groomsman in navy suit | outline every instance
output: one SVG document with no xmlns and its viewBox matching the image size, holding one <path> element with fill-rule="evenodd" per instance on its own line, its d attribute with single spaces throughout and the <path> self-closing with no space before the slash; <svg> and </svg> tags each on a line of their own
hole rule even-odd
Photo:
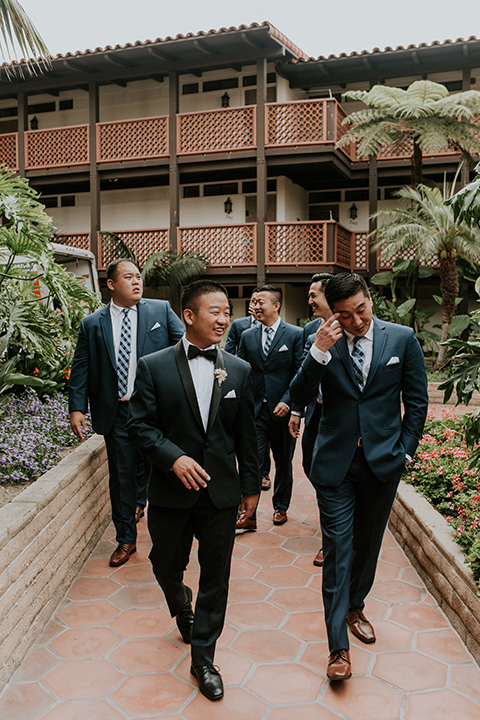
<svg viewBox="0 0 480 720">
<path fill-rule="evenodd" d="M 248 315 L 245 317 L 236 319 L 231 323 L 225 345 L 225 351 L 235 355 L 238 351 L 242 334 L 245 330 L 250 329 L 258 324 L 255 313 L 255 292 L 253 292 L 249 304 Z"/>
<path fill-rule="evenodd" d="M 84 414 L 89 406 L 94 430 L 105 437 L 109 469 L 109 485 L 113 521 L 115 526 L 117 546 L 110 559 L 110 565 L 115 567 L 125 563 L 136 550 L 136 524 L 145 511 L 147 477 L 143 458 L 130 441 L 125 427 L 128 416 L 129 402 L 133 390 L 137 361 L 140 357 L 173 344 L 182 337 L 184 330 L 183 324 L 165 300 L 142 299 L 143 287 L 140 271 L 129 259 L 118 259 L 107 267 L 107 285 L 111 294 L 110 304 L 82 319 L 73 361 L 69 385 L 69 406 L 71 427 L 77 437 L 82 440 L 86 425 Z"/>
<path fill-rule="evenodd" d="M 412 329 L 373 318 L 371 298 L 364 278 L 352 273 L 342 273 L 329 280 L 326 287 L 326 299 L 334 315 L 318 328 L 314 342 L 291 385 L 291 398 L 297 405 L 303 406 L 314 400 L 321 382 L 323 409 L 314 449 L 310 479 L 316 490 L 323 536 L 324 562 L 322 591 L 330 653 L 327 668 L 327 677 L 333 681 L 351 678 L 351 665 L 347 627 L 363 643 L 373 643 L 376 639 L 374 628 L 364 614 L 365 600 L 373 584 L 379 552 L 399 481 L 406 463 L 411 461 L 422 434 L 428 406 L 427 382 L 423 353 Z"/>
<path fill-rule="evenodd" d="M 238 356 L 251 364 L 252 371 L 255 405 L 255 418 L 257 434 L 259 457 L 263 457 L 267 446 L 270 445 L 275 463 L 275 476 L 272 500 L 273 506 L 273 524 L 280 525 L 288 520 L 287 511 L 290 503 L 293 482 L 292 463 L 295 441 L 289 430 L 291 404 L 289 390 L 290 383 L 300 365 L 303 351 L 302 330 L 283 321 L 279 314 L 282 302 L 282 289 L 275 285 L 265 285 L 256 289 L 255 312 L 260 325 L 244 332 L 241 339 Z M 256 518 L 244 514 L 238 517 L 237 530 L 256 530 Z"/>
</svg>

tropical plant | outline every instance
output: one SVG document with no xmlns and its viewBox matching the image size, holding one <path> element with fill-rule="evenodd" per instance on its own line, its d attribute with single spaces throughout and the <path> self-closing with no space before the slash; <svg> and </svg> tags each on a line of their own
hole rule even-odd
<svg viewBox="0 0 480 720">
<path fill-rule="evenodd" d="M 437 262 L 439 267 L 442 320 L 441 342 L 445 343 L 448 338 L 450 325 L 454 314 L 459 291 L 459 281 L 457 265 L 458 258 L 462 257 L 471 262 L 477 262 L 480 258 L 480 230 L 470 228 L 464 223 L 456 224 L 452 208 L 444 203 L 445 198 L 439 188 L 420 185 L 416 187 L 404 187 L 398 191 L 397 197 L 409 204 L 397 209 L 380 211 L 373 216 L 382 222 L 372 234 L 375 240 L 374 246 L 388 256 L 413 253 L 420 264 L 431 265 Z M 445 363 L 446 346 L 441 344 L 435 367 L 440 368 Z"/>
<path fill-rule="evenodd" d="M 180 308 L 180 288 L 199 278 L 205 271 L 208 265 L 208 261 L 202 253 L 195 251 L 177 253 L 171 250 L 154 252 L 145 262 L 142 269 L 142 278 L 145 285 L 150 288 L 169 298 L 175 311 L 179 314 Z M 122 237 L 114 233 L 105 231 L 101 233 L 104 238 L 104 245 L 115 259 L 121 257 L 131 259 L 139 268 L 140 265 L 134 251 Z"/>
<path fill-rule="evenodd" d="M 37 60 L 17 66 L 18 72 L 22 76 L 24 66 L 30 73 L 50 64 L 48 48 L 22 7 L 17 0 L 0 0 L 0 34 L 3 39 L 0 43 L 0 52 L 5 59 L 18 60 L 19 51 L 25 60 L 30 56 L 36 58 L 40 56 Z M 14 71 L 9 67 L 8 72 L 13 75 Z"/>
<path fill-rule="evenodd" d="M 62 360 L 65 344 L 75 336 L 81 319 L 88 307 L 92 309 L 98 306 L 98 300 L 79 279 L 69 274 L 54 262 L 51 242 L 54 226 L 28 181 L 0 167 L 0 211 L 4 224 L 0 226 L 0 395 L 4 395 L 15 385 L 29 385 L 49 392 L 53 389 L 51 376 L 43 380 L 44 364 L 52 370 L 61 360 L 62 368 L 68 370 L 68 365 Z M 30 373 L 28 368 L 31 360 L 38 373 Z"/>
<path fill-rule="evenodd" d="M 475 167 L 476 176 L 472 182 L 466 185 L 448 200 L 447 204 L 451 205 L 456 223 L 464 222 L 470 227 L 476 227 L 480 226 L 480 162 Z"/>
<path fill-rule="evenodd" d="M 445 86 L 428 80 L 413 82 L 406 90 L 384 85 L 376 85 L 368 91 L 354 90 L 344 93 L 345 99 L 363 102 L 367 107 L 347 116 L 342 124 L 352 126 L 338 142 L 337 148 L 359 140 L 358 151 L 359 156 L 376 156 L 383 145 L 405 146 L 406 141 L 411 143 L 412 185 L 422 183 L 423 153 L 437 153 L 448 147 L 463 153 L 467 157 L 480 154 L 480 141 L 473 123 L 480 113 L 480 92 L 473 90 L 451 94 Z"/>
</svg>

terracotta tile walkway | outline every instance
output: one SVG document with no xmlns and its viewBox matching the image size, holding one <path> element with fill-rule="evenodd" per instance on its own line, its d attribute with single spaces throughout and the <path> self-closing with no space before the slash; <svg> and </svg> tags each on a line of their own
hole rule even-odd
<svg viewBox="0 0 480 720">
<path fill-rule="evenodd" d="M 302 474 L 297 449 L 294 496 L 288 524 L 277 528 L 271 525 L 270 491 L 262 494 L 259 531 L 238 537 L 235 547 L 227 624 L 220 640 L 216 658 L 227 686 L 224 700 L 214 704 L 202 697 L 189 673 L 189 652 L 165 609 L 162 593 L 154 580 L 148 560 L 149 539 L 144 518 L 140 523 L 139 550 L 123 568 L 109 569 L 107 559 L 114 548 L 113 529 L 109 527 L 45 631 L 0 699 L 1 720 L 117 720 L 146 718 L 172 720 L 454 720 L 480 720 L 480 671 L 389 532 L 386 536 L 378 569 L 377 580 L 366 608 L 367 616 L 376 623 L 377 643 L 367 646 L 352 639 L 353 679 L 330 686 L 324 676 L 327 654 L 321 595 L 321 570 L 311 564 L 320 544 L 318 516 L 312 488 Z M 195 588 L 199 574 L 194 555 L 186 579 Z"/>
</svg>

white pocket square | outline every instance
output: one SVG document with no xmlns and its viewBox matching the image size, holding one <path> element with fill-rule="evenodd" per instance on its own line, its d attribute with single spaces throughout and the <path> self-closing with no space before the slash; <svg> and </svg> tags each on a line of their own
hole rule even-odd
<svg viewBox="0 0 480 720">
<path fill-rule="evenodd" d="M 234 389 L 231 389 L 224 397 L 224 399 L 237 398 L 236 393 Z"/>
<path fill-rule="evenodd" d="M 284 344 L 279 350 L 279 352 L 283 352 L 288 351 L 289 348 Z"/>
<path fill-rule="evenodd" d="M 155 323 L 151 329 L 151 331 L 156 329 L 162 326 L 157 322 L 155 322 Z"/>
<path fill-rule="evenodd" d="M 400 363 L 400 359 L 396 356 L 394 356 L 390 358 L 390 359 L 386 364 L 386 366 L 389 366 L 394 365 Z"/>
</svg>

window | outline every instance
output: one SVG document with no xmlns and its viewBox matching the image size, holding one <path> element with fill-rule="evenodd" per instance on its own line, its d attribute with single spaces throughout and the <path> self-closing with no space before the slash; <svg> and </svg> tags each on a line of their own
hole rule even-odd
<svg viewBox="0 0 480 720">
<path fill-rule="evenodd" d="M 309 203 L 324 203 L 341 202 L 341 191 L 337 191 L 318 191 L 309 193 Z"/>
<path fill-rule="evenodd" d="M 28 114 L 36 114 L 48 112 L 55 112 L 56 108 L 56 102 L 47 102 L 45 103 L 41 103 L 32 105 L 28 105 Z"/>
<path fill-rule="evenodd" d="M 194 186 L 185 186 L 183 189 L 183 197 L 186 198 L 193 198 L 200 197 L 200 187 L 201 186 L 198 185 Z"/>
<path fill-rule="evenodd" d="M 57 207 L 58 205 L 58 197 L 56 196 L 51 196 L 49 197 L 43 197 L 42 196 L 41 201 L 47 209 L 48 208 Z"/>
<path fill-rule="evenodd" d="M 369 189 L 358 189 L 356 190 L 347 190 L 345 193 L 345 202 L 360 201 L 369 200 Z"/>
<path fill-rule="evenodd" d="M 183 95 L 194 94 L 199 92 L 199 85 L 196 81 L 195 83 L 184 84 L 182 87 L 182 93 Z"/>
<path fill-rule="evenodd" d="M 238 86 L 238 78 L 223 78 L 223 79 L 208 81 L 203 82 L 203 92 L 217 91 L 226 89 L 237 88 Z"/>
<path fill-rule="evenodd" d="M 61 196 L 61 201 L 60 203 L 61 207 L 68 207 L 75 206 L 75 195 L 69 195 L 65 196 Z"/>
<path fill-rule="evenodd" d="M 60 100 L 59 103 L 59 110 L 66 110 L 73 109 L 74 105 L 74 103 L 73 99 L 66 99 L 64 100 Z"/>
<path fill-rule="evenodd" d="M 204 185 L 204 197 L 223 195 L 227 195 L 238 194 L 238 183 L 217 183 L 219 184 Z"/>
</svg>

